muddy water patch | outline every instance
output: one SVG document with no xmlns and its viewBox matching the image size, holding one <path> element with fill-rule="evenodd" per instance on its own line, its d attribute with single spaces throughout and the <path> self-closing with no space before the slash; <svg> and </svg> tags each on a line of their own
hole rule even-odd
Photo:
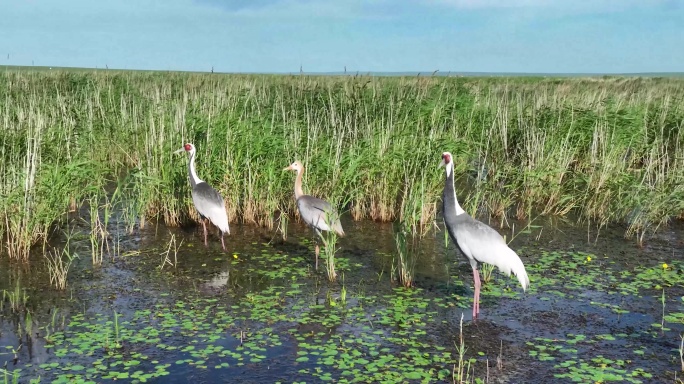
<svg viewBox="0 0 684 384">
<path fill-rule="evenodd" d="M 526 379 L 542 380 L 550 377 L 581 382 L 591 381 L 656 382 L 667 377 L 672 378 L 678 366 L 679 335 L 684 331 L 684 324 L 679 318 L 683 310 L 684 276 L 681 272 L 682 262 L 675 261 L 668 265 L 636 265 L 582 252 L 552 251 L 537 251 L 538 259 L 527 267 L 533 282 L 528 296 L 519 302 L 503 301 L 498 309 L 517 314 L 515 320 L 507 324 L 514 332 L 507 335 L 506 340 L 515 343 L 524 342 L 528 349 L 528 356 L 538 360 L 546 368 L 542 371 L 532 370 L 524 374 Z M 483 292 L 483 296 L 498 297 L 503 295 L 501 290 L 489 286 Z M 486 318 L 499 322 L 504 321 L 494 315 Z"/>
<path fill-rule="evenodd" d="M 82 261 L 77 264 L 67 292 L 56 294 L 47 289 L 39 270 L 31 272 L 28 305 L 34 326 L 29 338 L 25 330 L 26 312 L 3 308 L 0 330 L 1 361 L 24 380 L 40 376 L 44 382 L 76 379 L 95 382 L 146 381 L 182 382 L 188 378 L 208 382 L 235 380 L 259 382 L 337 380 L 450 382 L 459 360 L 469 367 L 468 375 L 500 382 L 537 382 L 618 380 L 628 382 L 660 382 L 673 379 L 682 324 L 682 255 L 637 248 L 617 237 L 598 247 L 586 243 L 586 233 L 573 228 L 548 229 L 542 234 L 517 235 L 513 247 L 519 249 L 532 281 L 531 289 L 523 294 L 516 280 L 494 272 L 482 291 L 482 319 L 471 323 L 472 275 L 469 267 L 450 243 L 445 251 L 442 232 L 424 238 L 416 267 L 416 289 L 397 288 L 390 280 L 393 248 L 392 227 L 363 222 L 354 224 L 354 238 L 343 238 L 338 255 L 339 281 L 329 284 L 313 267 L 313 247 L 305 227 L 292 223 L 286 241 L 267 231 L 237 225 L 224 253 L 216 241 L 205 248 L 197 231 L 152 227 L 133 235 L 137 239 L 96 269 Z M 172 238 L 178 243 L 175 267 L 161 262 Z M 24 272 L 1 270 L 12 282 L 0 282 L 5 290 Z M 464 353 L 459 359 L 460 321 L 462 313 Z M 15 366 L 12 353 L 20 345 Z M 665 317 L 661 290 L 665 289 Z M 611 249 L 621 256 L 611 258 Z"/>
</svg>

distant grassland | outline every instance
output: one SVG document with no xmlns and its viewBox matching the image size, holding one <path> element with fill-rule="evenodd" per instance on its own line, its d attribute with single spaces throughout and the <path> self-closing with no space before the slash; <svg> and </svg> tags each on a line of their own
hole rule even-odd
<svg viewBox="0 0 684 384">
<path fill-rule="evenodd" d="M 199 176 L 220 190 L 226 200 L 229 218 L 273 228 L 280 213 L 294 216 L 293 175 L 280 171 L 297 158 L 306 165 L 305 192 L 336 201 L 350 211 L 353 219 L 402 220 L 419 229 L 428 228 L 438 211 L 444 176 L 437 168 L 443 150 L 454 153 L 457 175 L 462 175 L 458 198 L 471 214 L 528 219 L 540 214 L 569 215 L 601 225 L 613 222 L 626 223 L 626 236 L 643 235 L 671 219 L 684 216 L 684 140 L 681 133 L 684 122 L 684 80 L 656 78 L 537 78 L 347 77 L 201 74 L 140 72 L 7 70 L 0 72 L 0 157 L 0 233 L 6 254 L 19 259 L 26 258 L 29 247 L 47 238 L 53 225 L 68 211 L 86 203 L 97 206 L 104 216 L 119 208 L 130 228 L 155 217 L 172 226 L 197 216 L 192 208 L 187 177 L 187 157 L 171 153 L 189 141 L 198 147 L 197 167 Z"/>
</svg>

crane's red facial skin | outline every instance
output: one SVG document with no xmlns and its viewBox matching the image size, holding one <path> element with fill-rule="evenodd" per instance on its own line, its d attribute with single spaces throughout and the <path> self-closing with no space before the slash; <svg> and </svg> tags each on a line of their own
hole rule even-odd
<svg viewBox="0 0 684 384">
<path fill-rule="evenodd" d="M 189 144 L 185 144 L 184 147 L 186 151 L 190 151 L 192 148 L 193 147 Z"/>
<path fill-rule="evenodd" d="M 442 157 L 444 161 L 445 164 L 449 164 L 451 161 L 451 156 L 447 154 L 444 154 Z"/>
</svg>

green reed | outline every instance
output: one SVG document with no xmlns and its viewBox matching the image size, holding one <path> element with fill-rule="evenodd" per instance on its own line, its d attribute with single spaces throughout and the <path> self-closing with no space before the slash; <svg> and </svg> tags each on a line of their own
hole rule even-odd
<svg viewBox="0 0 684 384">
<path fill-rule="evenodd" d="M 44 253 L 44 259 L 47 266 L 51 285 L 57 290 L 65 290 L 67 286 L 67 279 L 70 268 L 72 264 L 78 257 L 77 253 L 72 253 L 70 249 L 70 243 L 74 233 L 65 231 L 64 234 L 65 242 L 61 250 L 56 248 Z"/>
<path fill-rule="evenodd" d="M 336 280 L 337 274 L 335 267 L 335 256 L 338 250 L 337 243 L 339 238 L 336 232 L 332 230 L 328 231 L 321 231 L 321 237 L 320 239 L 323 244 L 322 256 L 325 262 L 326 275 L 329 281 L 332 282 Z M 327 226 L 331 228 L 333 222 L 340 220 L 340 214 L 334 209 L 330 211 L 326 211 L 324 219 Z M 334 207 L 341 204 L 334 197 L 331 201 L 331 205 Z"/>
<path fill-rule="evenodd" d="M 474 374 L 474 364 L 476 361 L 474 358 L 466 359 L 466 346 L 463 335 L 463 312 L 459 323 L 459 334 L 458 343 L 454 343 L 458 354 L 458 361 L 453 365 L 452 374 L 452 382 L 455 384 L 482 382 L 481 378 L 476 378 Z"/>
<path fill-rule="evenodd" d="M 26 292 L 26 288 L 22 288 L 21 284 L 19 279 L 17 279 L 13 289 L 9 290 L 2 290 L 2 301 L 3 303 L 2 308 L 4 308 L 4 302 L 7 301 L 12 312 L 17 313 L 26 309 L 29 296 L 28 296 Z"/>
<path fill-rule="evenodd" d="M 333 282 L 337 279 L 337 273 L 335 267 L 335 255 L 338 250 L 337 246 L 337 242 L 338 238 L 334 231 L 328 231 L 323 233 L 323 237 L 322 241 L 324 246 L 322 251 L 322 255 L 325 262 L 326 278 L 327 276 L 328 281 Z"/>
<path fill-rule="evenodd" d="M 392 275 L 396 275 L 396 280 L 403 286 L 408 288 L 413 286 L 415 275 L 415 268 L 417 256 L 417 236 L 411 232 L 411 228 L 404 222 L 400 222 L 394 232 L 395 243 L 397 251 L 397 255 L 393 258 Z"/>
<path fill-rule="evenodd" d="M 130 230 L 157 218 L 170 226 L 198 218 L 190 199 L 186 157 L 172 155 L 185 141 L 197 146 L 197 170 L 200 177 L 218 189 L 224 196 L 230 220 L 252 223 L 274 229 L 278 215 L 295 213 L 291 179 L 279 171 L 297 158 L 307 166 L 304 180 L 310 194 L 349 202 L 344 207 L 354 219 L 390 221 L 412 216 L 420 233 L 430 227 L 439 208 L 443 174 L 436 169 L 442 151 L 453 152 L 459 183 L 457 193 L 468 211 L 491 215 L 503 223 L 509 215 L 528 220 L 535 215 L 572 215 L 600 226 L 615 222 L 627 224 L 625 235 L 640 240 L 672 219 L 684 217 L 683 154 L 684 81 L 675 79 L 606 78 L 550 79 L 406 77 L 402 78 L 222 75 L 140 72 L 5 71 L 0 76 L 0 192 L 0 217 L 5 254 L 26 261 L 30 247 L 46 239 L 49 227 L 70 210 L 99 195 L 106 178 L 121 183 L 119 203 Z"/>
<path fill-rule="evenodd" d="M 10 371 L 2 368 L 0 368 L 0 374 L 2 374 L 4 384 L 11 384 L 9 383 L 15 384 L 19 383 L 20 372 L 19 371 L 21 370 L 14 370 Z"/>
</svg>

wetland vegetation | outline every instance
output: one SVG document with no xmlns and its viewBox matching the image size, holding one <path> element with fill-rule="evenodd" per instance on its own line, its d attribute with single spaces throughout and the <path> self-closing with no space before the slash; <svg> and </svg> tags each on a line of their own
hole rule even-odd
<svg viewBox="0 0 684 384">
<path fill-rule="evenodd" d="M 0 382 L 149 382 L 164 377 L 165 382 L 236 380 L 259 382 L 609 382 L 681 382 L 684 368 L 684 265 L 681 251 L 684 177 L 684 81 L 677 79 L 603 78 L 571 79 L 509 78 L 250 76 L 140 72 L 7 71 L 0 73 L 0 240 Z M 436 168 L 445 149 L 453 153 L 460 200 L 467 211 L 501 231 L 524 261 L 532 284 L 524 294 L 515 281 L 483 267 L 483 320 L 469 322 L 472 278 L 469 267 L 446 238 L 440 219 L 443 174 Z M 292 177 L 281 170 L 296 159 L 306 164 L 305 192 L 338 203 L 347 235 L 321 250 L 326 270 L 313 271 L 313 236 L 298 219 L 292 191 Z M 197 174 L 223 193 L 232 225 L 224 253 L 215 241 L 206 248 L 192 223 L 197 221 L 187 180 L 187 158 L 172 153 L 187 141 L 197 145 Z"/>
</svg>

